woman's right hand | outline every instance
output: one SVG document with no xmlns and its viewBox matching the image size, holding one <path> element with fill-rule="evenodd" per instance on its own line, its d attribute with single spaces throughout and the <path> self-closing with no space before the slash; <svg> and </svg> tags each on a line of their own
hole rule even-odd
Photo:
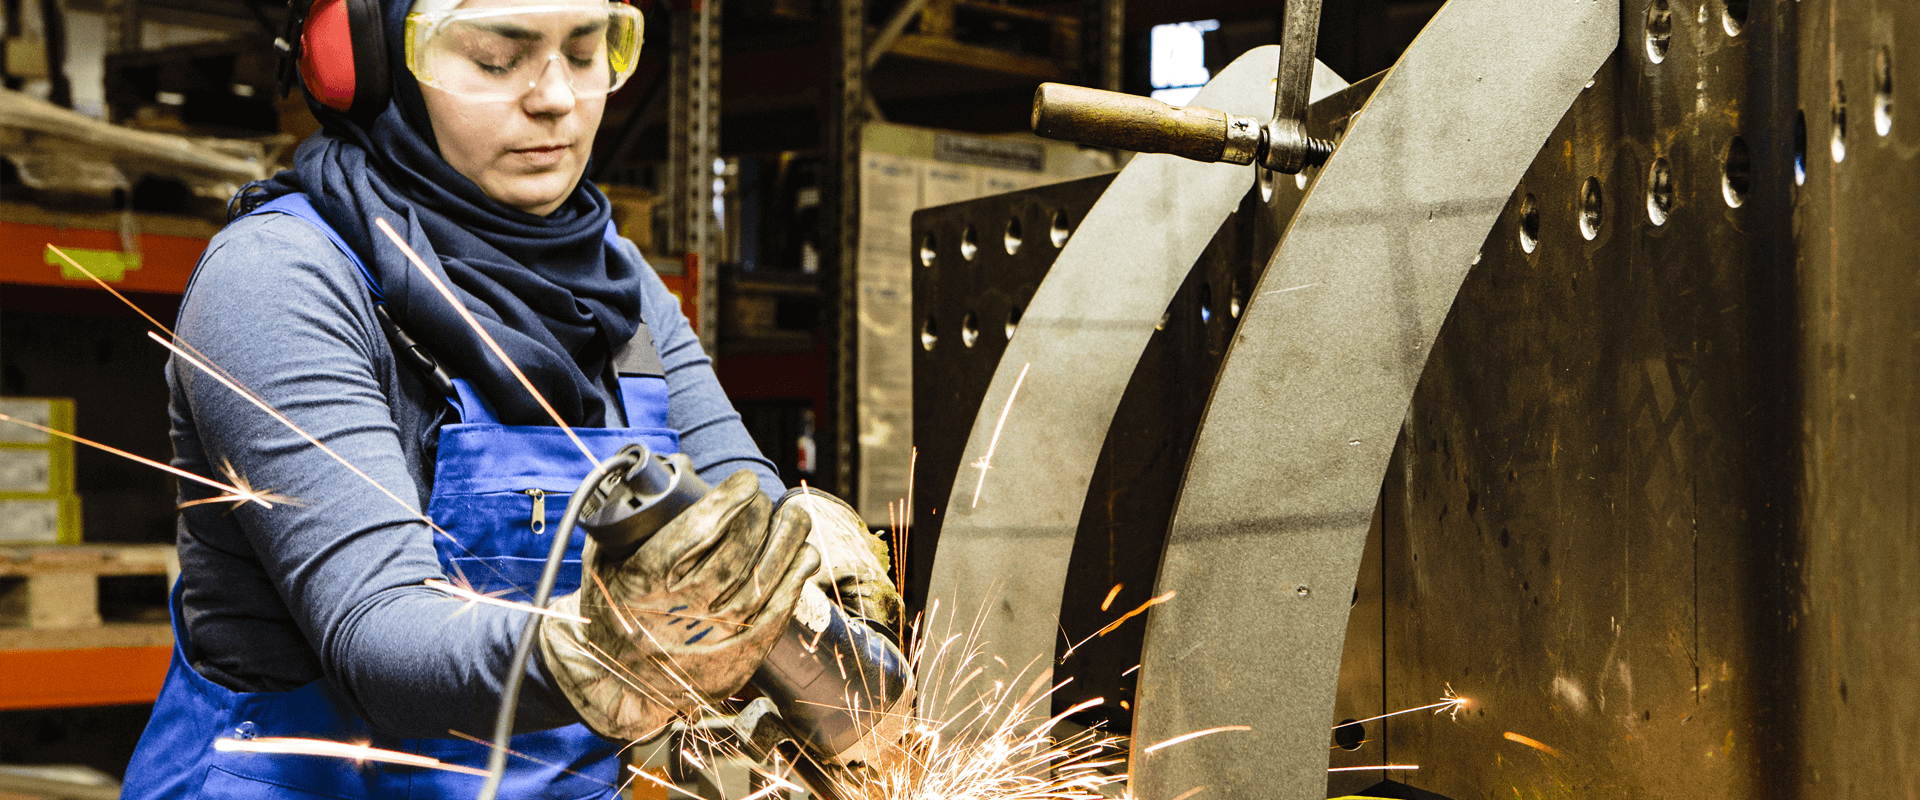
<svg viewBox="0 0 1920 800">
<path fill-rule="evenodd" d="M 676 715 L 708 707 L 740 688 L 751 677 L 789 621 L 804 585 L 819 567 L 819 556 L 807 543 L 805 519 L 772 519 L 771 504 L 750 472 L 741 469 L 661 529 L 622 563 L 602 563 L 591 539 L 585 547 L 581 591 L 554 601 L 553 609 L 588 619 L 584 622 L 545 616 L 540 627 L 542 651 L 556 682 L 590 728 L 611 739 L 648 739 Z"/>
</svg>

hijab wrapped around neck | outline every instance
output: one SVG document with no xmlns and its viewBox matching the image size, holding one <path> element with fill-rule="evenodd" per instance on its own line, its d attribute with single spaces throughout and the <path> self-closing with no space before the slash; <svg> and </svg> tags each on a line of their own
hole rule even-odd
<svg viewBox="0 0 1920 800">
<path fill-rule="evenodd" d="M 359 256 L 378 283 L 393 320 L 481 393 L 506 425 L 552 425 L 552 421 L 472 329 L 417 270 L 401 250 L 373 225 L 384 217 L 453 291 L 569 425 L 605 426 L 608 419 L 601 379 L 615 350 L 633 336 L 639 325 L 642 263 L 606 242 L 610 202 L 592 183 L 583 179 L 558 209 L 545 218 L 499 204 L 440 157 L 419 85 L 404 65 L 401 30 L 409 7 L 405 0 L 389 0 L 384 18 L 393 84 L 393 102 L 367 126 L 309 102 L 326 126 L 297 148 L 294 168 L 242 191 L 243 210 L 280 195 L 301 191 Z"/>
</svg>

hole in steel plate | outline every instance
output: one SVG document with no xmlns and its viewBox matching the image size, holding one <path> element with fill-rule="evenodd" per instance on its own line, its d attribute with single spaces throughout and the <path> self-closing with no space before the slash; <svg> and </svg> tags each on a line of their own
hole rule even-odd
<svg viewBox="0 0 1920 800">
<path fill-rule="evenodd" d="M 1883 137 L 1889 135 L 1892 123 L 1893 101 L 1890 50 L 1883 46 L 1876 55 L 1875 64 L 1875 78 L 1874 117 L 1876 133 Z"/>
<path fill-rule="evenodd" d="M 976 257 L 978 250 L 978 236 L 974 227 L 969 224 L 963 231 L 960 246 L 960 251 L 964 260 L 971 261 Z"/>
<path fill-rule="evenodd" d="M 1052 217 L 1049 232 L 1049 239 L 1055 248 L 1063 247 L 1071 235 L 1070 222 L 1066 210 L 1056 210 Z"/>
<path fill-rule="evenodd" d="M 937 322 L 934 316 L 929 315 L 923 323 L 919 335 L 920 343 L 924 350 L 931 351 L 934 347 L 938 338 Z"/>
<path fill-rule="evenodd" d="M 1646 198 L 1646 207 L 1649 220 L 1656 226 L 1664 225 L 1670 217 L 1674 198 L 1671 169 L 1665 158 L 1656 158 L 1649 169 L 1647 181 Z"/>
<path fill-rule="evenodd" d="M 1748 0 L 1724 0 L 1722 21 L 1723 27 L 1729 35 L 1738 35 L 1747 23 L 1748 15 Z"/>
<path fill-rule="evenodd" d="M 1583 237 L 1588 240 L 1597 238 L 1604 216 L 1604 202 L 1600 183 L 1597 177 L 1590 177 L 1582 184 L 1581 195 L 1581 205 L 1579 217 L 1579 227 Z"/>
<path fill-rule="evenodd" d="M 1004 326 L 1005 337 L 1010 340 L 1020 322 L 1024 312 L 1024 304 L 1016 302 L 1010 306 L 1007 320 Z"/>
<path fill-rule="evenodd" d="M 1751 185 L 1751 156 L 1747 145 L 1741 137 L 1735 135 L 1729 143 L 1723 161 L 1723 195 L 1729 207 L 1737 208 L 1744 204 Z"/>
<path fill-rule="evenodd" d="M 1199 314 L 1203 324 L 1210 322 L 1212 315 L 1212 294 L 1210 282 L 1203 282 L 1200 287 L 1199 298 Z"/>
<path fill-rule="evenodd" d="M 1257 175 L 1260 194 L 1263 202 L 1271 202 L 1274 192 L 1274 172 L 1262 166 L 1257 168 Z"/>
<path fill-rule="evenodd" d="M 1244 309 L 1245 300 L 1244 291 L 1235 278 L 1230 285 L 1230 298 L 1229 309 L 1230 317 L 1236 319 L 1240 317 Z"/>
<path fill-rule="evenodd" d="M 1333 729 L 1334 742 L 1340 749 L 1348 751 L 1359 750 L 1365 741 L 1366 735 L 1364 725 L 1357 722 L 1353 719 L 1346 719 Z"/>
<path fill-rule="evenodd" d="M 1538 205 L 1535 196 L 1530 193 L 1523 197 L 1520 209 L 1519 232 L 1520 242 L 1524 252 L 1531 253 L 1537 249 L 1540 226 L 1540 219 Z"/>
<path fill-rule="evenodd" d="M 919 261 L 922 267 L 932 267 L 936 260 L 936 252 L 937 240 L 933 234 L 929 233 L 922 238 L 918 252 Z"/>
<path fill-rule="evenodd" d="M 977 315 L 973 310 L 969 310 L 963 318 L 961 332 L 962 341 L 963 345 L 970 348 L 975 345 L 979 337 L 978 319 Z"/>
<path fill-rule="evenodd" d="M 1797 111 L 1793 132 L 1793 151 L 1794 177 L 1796 185 L 1804 185 L 1807 177 L 1806 160 L 1807 133 L 1805 115 L 1804 111 Z"/>
<path fill-rule="evenodd" d="M 1836 163 L 1843 162 L 1846 156 L 1846 99 L 1843 82 L 1835 81 L 1835 99 L 1831 109 L 1831 150 L 1832 160 Z"/>
<path fill-rule="evenodd" d="M 1004 244 L 1006 252 L 1010 255 L 1018 254 L 1023 242 L 1022 227 L 1018 217 L 1009 218 L 1004 237 Z"/>
<path fill-rule="evenodd" d="M 1645 31 L 1645 51 L 1651 63 L 1657 64 L 1663 61 L 1669 49 L 1672 31 L 1672 14 L 1668 0 L 1650 0 L 1647 9 Z"/>
</svg>

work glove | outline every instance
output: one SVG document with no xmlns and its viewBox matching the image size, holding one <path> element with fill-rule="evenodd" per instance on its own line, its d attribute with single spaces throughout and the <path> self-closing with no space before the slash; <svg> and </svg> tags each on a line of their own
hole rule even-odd
<svg viewBox="0 0 1920 800">
<path fill-rule="evenodd" d="M 542 617 L 540 645 L 554 680 L 591 729 L 608 738 L 637 741 L 655 734 L 677 715 L 710 707 L 740 688 L 758 668 L 793 616 L 793 609 L 807 581 L 818 570 L 819 557 L 807 543 L 807 522 L 801 518 L 772 519 L 770 504 L 752 473 L 741 469 L 663 527 L 620 564 L 603 559 L 590 538 L 583 554 L 582 589 L 551 603 L 554 610 L 587 618 L 585 623 L 551 616 Z"/>
<path fill-rule="evenodd" d="M 776 525 L 791 519 L 811 520 L 807 540 L 820 554 L 820 567 L 813 577 L 814 582 L 831 596 L 837 597 L 843 609 L 850 614 L 880 624 L 896 634 L 903 603 L 890 574 L 891 563 L 887 544 L 871 531 L 855 510 L 839 498 L 807 487 L 788 490 L 775 506 L 774 517 Z"/>
</svg>

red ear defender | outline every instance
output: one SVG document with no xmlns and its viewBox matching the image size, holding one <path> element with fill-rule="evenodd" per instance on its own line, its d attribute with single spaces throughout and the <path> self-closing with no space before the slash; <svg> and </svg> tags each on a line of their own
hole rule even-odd
<svg viewBox="0 0 1920 800">
<path fill-rule="evenodd" d="M 360 122 L 368 122 L 385 108 L 389 94 L 389 82 L 381 13 L 378 0 L 315 0 L 305 16 L 300 35 L 299 71 L 309 95 L 326 107 L 339 111 Z"/>
</svg>

